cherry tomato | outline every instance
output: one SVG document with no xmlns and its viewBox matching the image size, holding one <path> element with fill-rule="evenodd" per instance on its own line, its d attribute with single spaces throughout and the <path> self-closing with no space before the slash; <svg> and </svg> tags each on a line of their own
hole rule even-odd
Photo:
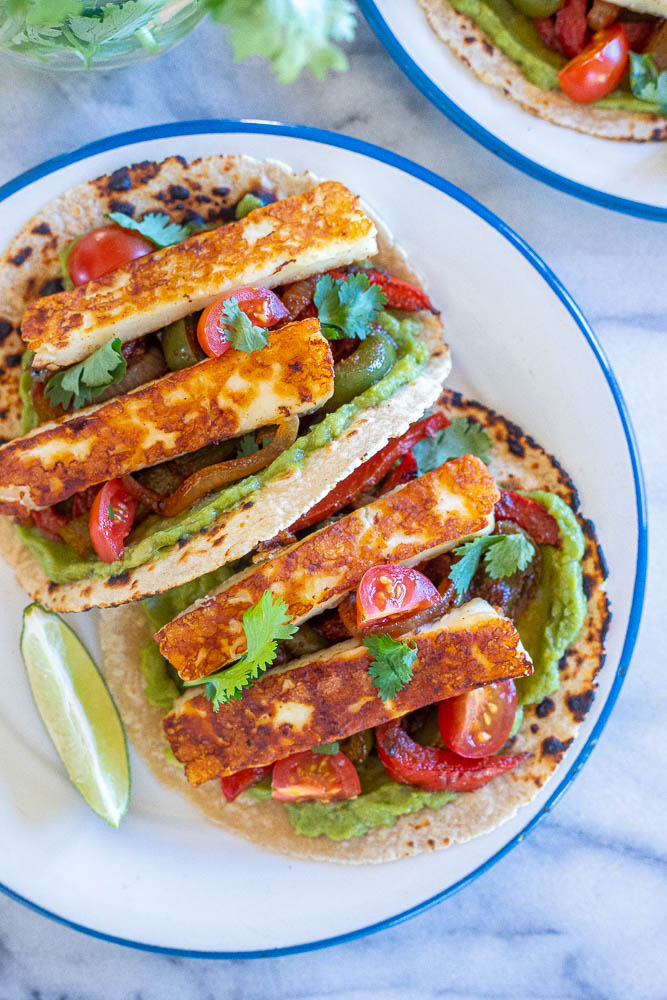
<svg viewBox="0 0 667 1000">
<path fill-rule="evenodd" d="M 426 577 L 415 569 L 399 565 L 386 565 L 382 564 L 368 569 L 360 581 L 357 591 L 357 626 L 360 630 L 397 616 L 403 616 L 423 610 L 441 601 L 441 595 L 433 583 Z"/>
<path fill-rule="evenodd" d="M 506 743 L 514 723 L 517 707 L 516 687 L 513 680 L 509 679 L 471 690 L 441 702 L 438 709 L 438 724 L 441 736 L 446 745 L 457 754 L 466 758 L 475 758 L 493 755 Z"/>
<path fill-rule="evenodd" d="M 355 798 L 361 791 L 359 777 L 351 761 L 341 752 L 333 754 L 321 754 L 308 750 L 279 761 L 273 766 L 272 795 L 275 800 L 283 802 L 297 802 L 315 799 L 325 802 Z"/>
<path fill-rule="evenodd" d="M 90 510 L 89 527 L 91 541 L 96 553 L 102 561 L 110 563 L 121 558 L 124 550 L 123 541 L 131 529 L 137 505 L 137 501 L 126 489 L 118 479 L 107 482 L 99 491 Z"/>
<path fill-rule="evenodd" d="M 328 272 L 333 279 L 347 279 L 349 273 L 363 273 L 368 279 L 370 284 L 378 285 L 386 295 L 386 306 L 410 312 L 424 310 L 428 310 L 436 314 L 438 313 L 423 290 L 405 280 L 374 269 L 361 269 L 353 267 L 348 271 L 336 269 Z"/>
<path fill-rule="evenodd" d="M 240 308 L 250 319 L 254 325 L 268 328 L 289 317 L 289 312 L 275 293 L 265 287 L 246 287 L 226 294 L 204 310 L 200 316 L 197 327 L 197 338 L 204 352 L 210 357 L 220 357 L 231 345 L 224 326 L 224 321 L 221 316 L 226 301 L 232 297 L 236 300 Z"/>
<path fill-rule="evenodd" d="M 543 506 L 536 501 L 511 490 L 502 490 L 500 499 L 496 504 L 494 510 L 496 521 L 503 520 L 508 520 L 516 524 L 523 529 L 539 544 L 546 544 L 557 545 L 559 540 L 559 533 L 558 522 Z"/>
<path fill-rule="evenodd" d="M 375 729 L 375 735 L 378 754 L 388 776 L 399 783 L 413 785 L 429 791 L 448 790 L 458 792 L 472 791 L 483 786 L 491 779 L 517 766 L 529 757 L 528 753 L 499 755 L 473 760 L 464 758 L 440 747 L 423 746 L 412 740 L 403 727 L 400 717 Z"/>
<path fill-rule="evenodd" d="M 561 88 L 571 99 L 579 103 L 589 103 L 597 101 L 612 91 L 620 82 L 628 65 L 629 55 L 628 40 L 622 24 L 615 24 L 611 27 L 596 33 L 591 43 L 562 69 L 558 77 Z"/>
<path fill-rule="evenodd" d="M 152 242 L 140 234 L 115 225 L 108 225 L 91 231 L 79 239 L 74 245 L 69 255 L 67 266 L 70 277 L 74 285 L 80 285 L 100 277 L 123 266 L 132 260 L 154 251 L 156 247 Z"/>
<path fill-rule="evenodd" d="M 243 792 L 257 784 L 262 778 L 271 773 L 272 769 L 272 765 L 248 768 L 228 776 L 221 777 L 221 789 L 226 800 L 232 802 Z"/>
</svg>

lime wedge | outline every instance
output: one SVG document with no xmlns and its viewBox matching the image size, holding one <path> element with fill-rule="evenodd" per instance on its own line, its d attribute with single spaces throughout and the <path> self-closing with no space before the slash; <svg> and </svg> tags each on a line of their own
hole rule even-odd
<svg viewBox="0 0 667 1000">
<path fill-rule="evenodd" d="M 104 680 L 89 653 L 73 630 L 54 613 L 46 611 L 40 604 L 33 603 L 24 610 L 20 646 L 35 703 L 50 737 L 65 766 L 70 778 L 89 806 L 112 826 L 117 827 L 126 810 L 130 792 L 130 777 L 126 738 L 122 722 Z"/>
</svg>

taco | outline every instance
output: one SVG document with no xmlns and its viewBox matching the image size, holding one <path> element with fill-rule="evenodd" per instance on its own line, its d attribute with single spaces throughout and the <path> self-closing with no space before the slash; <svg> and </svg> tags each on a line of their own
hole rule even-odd
<svg viewBox="0 0 667 1000">
<path fill-rule="evenodd" d="M 355 863 L 387 861 L 465 841 L 510 819 L 552 776 L 593 701 L 608 620 L 604 563 L 591 524 L 580 517 L 575 487 L 559 463 L 516 426 L 485 407 L 446 391 L 436 408 L 293 523 L 291 537 L 205 579 L 142 603 L 101 612 L 101 634 L 105 673 L 134 745 L 162 784 L 187 796 L 215 823 L 267 849 L 311 859 Z M 275 616 L 273 652 L 257 653 L 258 627 L 267 611 Z M 477 725 L 461 723 L 461 713 L 478 707 Z M 467 754 L 461 739 L 473 739 L 474 749 L 487 751 Z"/>
<path fill-rule="evenodd" d="M 418 0 L 432 29 L 481 80 L 499 89 L 529 112 L 559 125 L 602 138 L 638 141 L 667 140 L 667 6 L 663 0 L 634 0 L 621 6 L 602 0 Z"/>
<path fill-rule="evenodd" d="M 439 317 L 386 230 L 344 185 L 243 156 L 214 156 L 188 163 L 181 157 L 129 166 L 69 190 L 48 204 L 12 241 L 0 267 L 1 318 L 0 434 L 0 548 L 29 595 L 61 612 L 113 606 L 165 591 L 209 573 L 277 535 L 436 400 L 451 365 Z"/>
</svg>

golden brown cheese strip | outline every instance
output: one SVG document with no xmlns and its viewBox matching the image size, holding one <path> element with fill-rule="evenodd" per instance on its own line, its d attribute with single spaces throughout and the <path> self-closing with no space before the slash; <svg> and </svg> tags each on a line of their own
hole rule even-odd
<svg viewBox="0 0 667 1000">
<path fill-rule="evenodd" d="M 115 336 L 126 342 L 156 330 L 188 314 L 206 307 L 222 294 L 241 287 L 259 285 L 271 287 L 293 281 L 373 255 L 377 251 L 375 225 L 359 208 L 359 199 L 340 183 L 329 181 L 320 184 L 305 193 L 278 201 L 251 212 L 246 219 L 192 236 L 181 243 L 137 259 L 107 275 L 71 290 L 36 300 L 27 310 L 20 325 L 23 338 L 34 353 L 34 368 L 66 367 L 85 358 Z"/>
<path fill-rule="evenodd" d="M 365 570 L 377 563 L 414 563 L 449 550 L 474 535 L 491 532 L 494 524 L 493 509 L 500 496 L 493 478 L 479 458 L 468 455 L 451 461 L 294 544 L 266 562 L 229 578 L 223 585 L 159 631 L 155 637 L 163 654 L 186 680 L 195 680 L 213 672 L 245 653 L 246 645 L 242 624 L 243 614 L 269 589 L 287 603 L 291 619 L 297 624 L 337 603 L 358 584 Z"/>
<path fill-rule="evenodd" d="M 392 701 L 382 702 L 367 671 L 372 658 L 365 647 L 352 640 L 269 672 L 244 691 L 240 699 L 221 705 L 216 713 L 203 693 L 190 698 L 165 717 L 163 727 L 175 757 L 184 764 L 187 778 L 193 786 L 250 767 L 266 765 L 300 751 L 344 738 L 465 690 L 498 680 L 532 674 L 532 665 L 512 621 L 499 615 L 486 601 L 476 599 L 431 624 L 402 637 L 418 646 L 412 679 Z"/>
<path fill-rule="evenodd" d="M 328 342 L 320 333 L 318 319 L 307 319 L 271 332 L 267 346 L 251 353 L 235 350 L 157 379 L 129 393 L 79 411 L 62 421 L 45 424 L 0 448 L 0 514 L 17 513 L 54 504 L 91 485 L 109 480 L 291 416 L 309 412 L 328 399 L 333 391 L 333 361 Z"/>
</svg>

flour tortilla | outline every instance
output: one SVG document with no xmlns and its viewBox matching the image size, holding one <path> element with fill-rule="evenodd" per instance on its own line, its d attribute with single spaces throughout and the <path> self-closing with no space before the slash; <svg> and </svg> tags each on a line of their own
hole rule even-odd
<svg viewBox="0 0 667 1000">
<path fill-rule="evenodd" d="M 580 519 L 586 535 L 584 576 L 589 597 L 587 618 L 579 640 L 561 661 L 561 689 L 538 708 L 528 708 L 513 750 L 530 752 L 533 756 L 525 765 L 497 778 L 478 791 L 461 795 L 438 810 L 427 809 L 400 818 L 393 827 L 376 829 L 359 838 L 337 843 L 323 836 L 312 839 L 298 835 L 290 825 L 285 807 L 272 801 L 255 802 L 243 795 L 234 803 L 225 803 L 217 780 L 192 789 L 185 778 L 181 767 L 167 761 L 162 723 L 165 712 L 150 705 L 143 694 L 144 680 L 139 668 L 140 650 L 150 641 L 152 630 L 142 609 L 136 605 L 101 612 L 100 633 L 105 675 L 122 716 L 131 742 L 158 779 L 170 790 L 178 791 L 200 807 L 210 820 L 268 850 L 312 860 L 355 864 L 390 861 L 463 842 L 491 830 L 512 817 L 520 807 L 530 802 L 556 769 L 594 698 L 595 678 L 604 661 L 603 644 L 609 617 L 602 558 L 590 523 Z M 575 488 L 563 468 L 517 427 L 478 404 L 464 402 L 456 393 L 445 392 L 440 405 L 451 416 L 468 415 L 483 424 L 495 440 L 490 469 L 502 485 L 514 488 L 549 490 L 559 494 L 576 510 L 578 503 Z"/>
<path fill-rule="evenodd" d="M 425 312 L 420 314 L 431 357 L 421 375 L 381 404 L 360 414 L 341 436 L 307 457 L 300 467 L 287 472 L 248 498 L 242 508 L 234 509 L 180 547 L 176 544 L 166 555 L 109 580 L 89 579 L 61 586 L 51 582 L 18 537 L 9 517 L 0 517 L 0 552 L 14 569 L 19 583 L 34 598 L 55 611 L 79 611 L 94 607 L 111 607 L 171 589 L 241 556 L 262 541 L 273 538 L 392 438 L 398 436 L 438 398 L 451 365 L 439 318 Z M 139 219 L 146 211 L 167 211 L 178 221 L 195 213 L 206 222 L 215 222 L 250 189 L 272 189 L 278 198 L 302 193 L 320 182 L 312 173 L 295 174 L 279 161 L 259 161 L 241 155 L 209 157 L 189 162 L 174 156 L 160 163 L 146 161 L 72 188 L 45 206 L 12 242 L 0 264 L 0 433 L 5 440 L 20 434 L 18 384 L 22 343 L 17 329 L 27 303 L 38 295 L 45 282 L 60 274 L 57 252 L 73 238 L 105 222 L 106 212 L 132 209 Z M 419 282 L 384 226 L 377 219 L 379 252 L 375 261 L 398 276 Z"/>
<path fill-rule="evenodd" d="M 591 135 L 608 139 L 638 141 L 663 141 L 667 139 L 667 120 L 664 115 L 640 113 L 598 108 L 576 103 L 559 90 L 546 91 L 532 83 L 523 74 L 521 68 L 505 55 L 478 27 L 470 18 L 457 12 L 446 0 L 418 0 L 432 29 L 482 81 L 499 89 L 529 112 L 554 123 Z"/>
</svg>

